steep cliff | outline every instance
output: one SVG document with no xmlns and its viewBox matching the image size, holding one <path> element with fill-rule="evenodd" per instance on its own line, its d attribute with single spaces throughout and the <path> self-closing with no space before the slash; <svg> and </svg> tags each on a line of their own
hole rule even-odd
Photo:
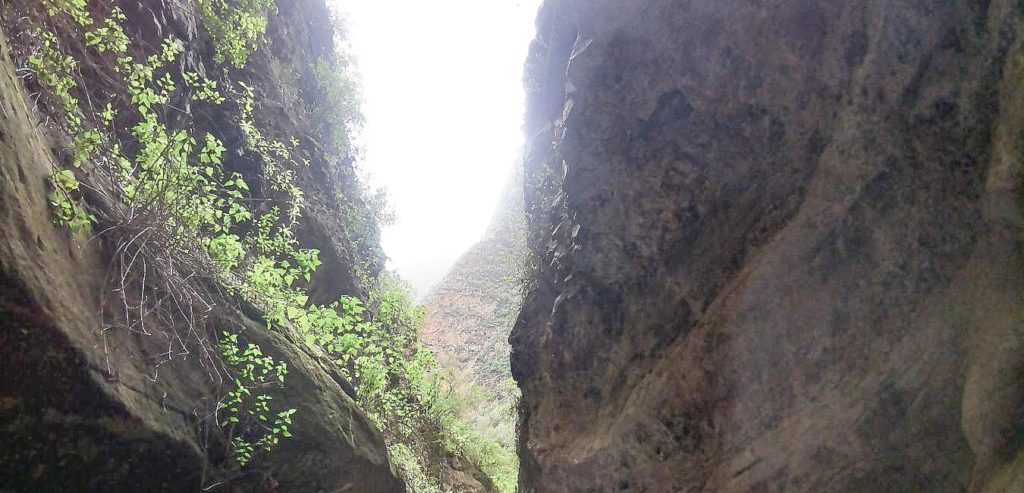
<svg viewBox="0 0 1024 493">
<path fill-rule="evenodd" d="M 528 99 L 525 202 L 535 282 L 511 336 L 513 374 L 523 391 L 520 420 L 521 491 L 747 492 L 752 491 L 1024 492 L 1024 383 L 1020 184 L 1023 92 L 1019 1 L 787 1 L 550 0 L 542 7 L 526 75 Z"/>
<path fill-rule="evenodd" d="M 390 462 L 383 436 L 353 399 L 355 395 L 340 366 L 305 341 L 294 324 L 268 325 L 273 315 L 219 280 L 203 256 L 168 244 L 185 244 L 190 238 L 160 236 L 175 210 L 155 218 L 156 203 L 133 203 L 131 184 L 171 183 L 150 178 L 179 164 L 182 177 L 201 162 L 197 154 L 187 167 L 170 159 L 171 145 L 154 161 L 162 164 L 146 177 L 144 151 L 160 134 L 132 127 L 153 113 L 177 135 L 215 135 L 230 148 L 223 155 L 224 175 L 248 182 L 238 202 L 265 204 L 254 213 L 272 217 L 272 179 L 246 134 L 244 104 L 269 140 L 301 135 L 289 149 L 306 160 L 290 177 L 304 196 L 305 211 L 293 224 L 298 246 L 319 249 L 323 265 L 303 286 L 314 303 L 362 293 L 358 278 L 375 276 L 384 262 L 376 242 L 376 225 L 357 216 L 363 205 L 351 160 L 340 160 L 320 125 L 344 123 L 313 117 L 324 102 L 314 80 L 315 62 L 333 56 L 335 30 L 324 1 L 308 0 L 282 2 L 266 27 L 266 42 L 255 46 L 244 69 L 232 69 L 216 60 L 214 43 L 195 2 L 173 0 L 136 2 L 4 2 L 0 54 L 0 374 L 0 491 L 405 491 L 404 483 Z M 243 395 L 235 406 L 227 396 L 251 376 L 266 357 L 281 369 L 272 383 L 259 381 L 244 390 L 269 403 L 267 410 L 297 409 L 286 422 L 241 415 L 231 407 L 261 408 Z M 135 99 L 147 84 L 144 67 L 167 41 L 181 52 L 165 63 L 171 66 L 148 102 Z M 56 224 L 62 192 L 97 220 L 95 226 L 73 232 Z M 106 174 L 112 156 L 88 147 L 130 141 L 133 133 L 147 137 L 119 150 L 140 164 L 130 163 L 123 176 Z M 263 351 L 233 363 L 220 335 L 228 332 Z M 200 98 L 199 79 L 219 81 L 218 92 L 231 102 L 214 104 Z M 100 111 L 114 115 L 95 135 L 82 131 Z M 206 183 L 221 177 L 205 153 L 201 161 Z M 60 66 L 46 65 L 57 49 L 74 61 Z M 78 175 L 73 187 L 53 181 L 63 170 Z M 85 107 L 96 113 L 60 112 L 61 98 L 65 107 Z M 135 60 L 131 77 L 115 53 Z M 252 90 L 247 98 L 231 93 L 232 87 Z M 131 44 L 119 46 L 121 25 Z M 255 226 L 229 226 L 240 235 Z M 254 448 L 243 463 L 246 445 Z M 229 79 L 246 83 L 230 87 Z"/>
</svg>

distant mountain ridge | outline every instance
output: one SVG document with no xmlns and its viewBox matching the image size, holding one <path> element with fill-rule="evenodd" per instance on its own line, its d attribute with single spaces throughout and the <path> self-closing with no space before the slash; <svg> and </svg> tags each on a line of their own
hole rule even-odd
<svg viewBox="0 0 1024 493">
<path fill-rule="evenodd" d="M 518 165 L 510 177 L 484 237 L 457 260 L 442 280 L 425 295 L 423 303 L 426 308 L 426 319 L 423 331 L 423 340 L 442 362 L 487 389 L 500 384 L 510 378 L 508 335 L 519 307 L 521 297 L 518 273 L 526 252 L 522 170 Z"/>
</svg>

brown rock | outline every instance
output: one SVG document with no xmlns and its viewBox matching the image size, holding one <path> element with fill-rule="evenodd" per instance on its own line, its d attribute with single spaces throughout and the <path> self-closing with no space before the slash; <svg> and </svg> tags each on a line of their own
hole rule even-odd
<svg viewBox="0 0 1024 493">
<path fill-rule="evenodd" d="M 38 126 L 8 54 L 6 36 L 0 36 L 0 322 L 0 491 L 198 491 L 202 488 L 223 491 L 330 491 L 397 492 L 406 490 L 389 461 L 383 438 L 342 388 L 343 378 L 330 362 L 322 363 L 301 339 L 286 331 L 268 331 L 265 326 L 224 305 L 211 314 L 211 326 L 232 328 L 289 368 L 285 387 L 271 391 L 276 403 L 297 407 L 291 437 L 252 466 L 235 476 L 225 443 L 210 412 L 227 391 L 200 352 L 182 353 L 198 347 L 187 328 L 148 320 L 145 332 L 108 327 L 101 311 L 103 297 L 112 295 L 105 282 L 112 259 L 100 240 L 54 227 L 46 200 L 47 180 L 54 158 L 44 127 Z"/>
<path fill-rule="evenodd" d="M 1020 168 L 1022 106 L 1021 15 L 1017 2 L 679 1 L 551 0 L 542 7 L 528 71 L 526 198 L 530 247 L 537 261 L 536 281 L 511 337 L 513 373 L 523 390 L 520 421 L 521 491 L 745 492 L 749 491 L 1024 492 L 1024 349 L 1022 345 Z"/>
</svg>

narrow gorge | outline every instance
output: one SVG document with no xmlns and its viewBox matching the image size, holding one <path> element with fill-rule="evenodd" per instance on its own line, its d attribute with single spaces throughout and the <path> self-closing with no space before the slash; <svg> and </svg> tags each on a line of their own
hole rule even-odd
<svg viewBox="0 0 1024 493">
<path fill-rule="evenodd" d="M 544 0 L 536 13 L 536 33 L 523 64 L 523 145 L 485 233 L 421 294 L 390 263 L 383 239 L 390 214 L 365 170 L 363 91 L 347 23 L 326 0 L 0 0 L 0 492 L 612 492 L 663 493 L 859 492 L 1024 493 L 1024 176 L 1024 4 L 1016 0 Z M 462 77 L 407 58 L 421 73 L 397 85 L 400 89 Z M 457 39 L 488 54 L 499 39 Z M 440 168 L 446 156 L 425 152 L 417 166 Z M 480 166 L 501 167 L 509 162 L 480 154 Z M 467 95 L 459 104 L 496 104 Z M 447 145 L 465 145 L 458 127 Z M 480 22 L 469 13 L 452 24 Z"/>
</svg>

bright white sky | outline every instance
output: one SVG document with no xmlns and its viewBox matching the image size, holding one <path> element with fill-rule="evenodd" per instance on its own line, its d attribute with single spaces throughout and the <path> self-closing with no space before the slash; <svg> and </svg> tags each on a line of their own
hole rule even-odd
<svg viewBox="0 0 1024 493">
<path fill-rule="evenodd" d="M 356 143 L 363 148 L 362 170 L 369 173 L 371 184 L 385 187 L 398 221 L 383 231 L 382 241 L 390 266 L 415 285 L 421 294 L 441 278 L 457 257 L 482 237 L 523 140 L 521 127 L 524 104 L 522 69 L 534 31 L 534 19 L 541 0 L 330 0 L 346 20 L 363 87 L 366 125 Z"/>
</svg>

